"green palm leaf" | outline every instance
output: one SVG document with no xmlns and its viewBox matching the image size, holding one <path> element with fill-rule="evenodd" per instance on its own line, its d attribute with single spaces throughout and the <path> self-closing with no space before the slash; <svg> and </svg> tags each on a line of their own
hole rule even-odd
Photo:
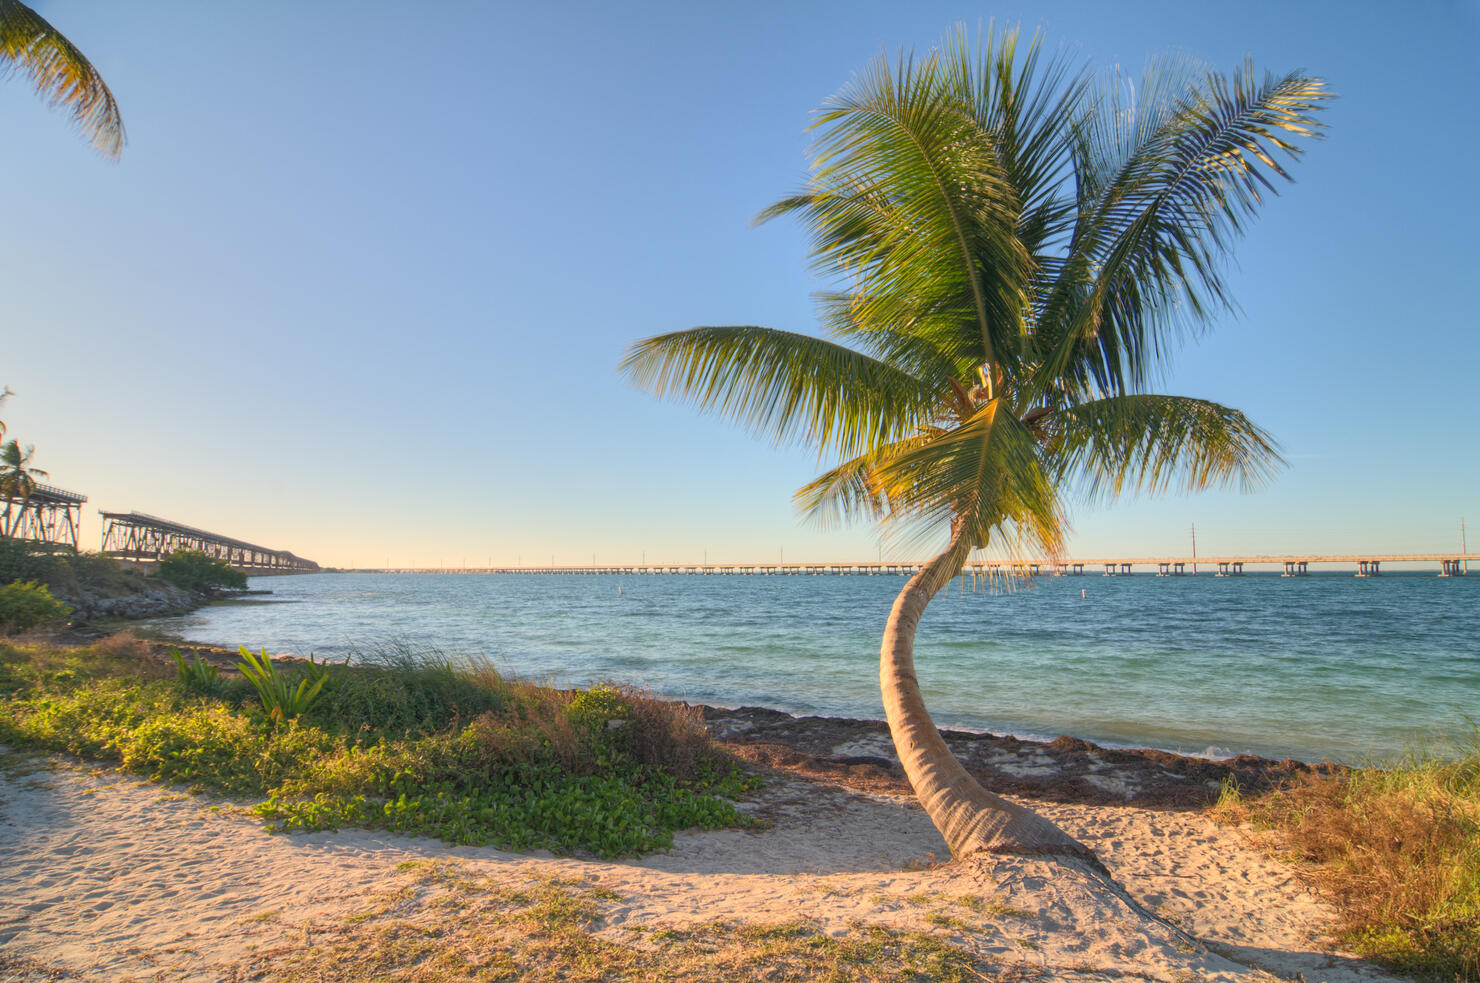
<svg viewBox="0 0 1480 983">
<path fill-rule="evenodd" d="M 864 518 L 882 520 L 891 514 L 889 499 L 876 472 L 882 460 L 903 452 L 906 448 L 927 438 L 915 437 L 853 458 L 829 470 L 795 492 L 793 500 L 799 512 L 807 518 L 825 527 Z"/>
<path fill-rule="evenodd" d="M 35 450 L 34 445 L 21 446 L 14 438 L 0 445 L 0 495 L 26 501 L 33 495 L 37 486 L 37 479 L 48 477 L 49 472 L 31 465 Z"/>
<path fill-rule="evenodd" d="M 1144 385 L 1180 331 L 1204 324 L 1212 311 L 1232 306 L 1220 273 L 1225 254 L 1272 185 L 1271 176 L 1291 179 L 1277 157 L 1295 158 L 1301 152 L 1293 139 L 1319 136 L 1320 124 L 1313 115 L 1330 96 L 1321 80 L 1295 74 L 1256 81 L 1248 63 L 1229 80 L 1213 72 L 1195 76 L 1181 64 L 1154 64 L 1138 92 L 1144 97 L 1129 107 L 1106 91 L 1076 129 L 1076 173 L 1080 175 L 1080 218 L 1064 269 L 1043 303 L 1040 376 L 1123 394 Z"/>
<path fill-rule="evenodd" d="M 994 544 L 1009 554 L 1058 554 L 1065 522 L 1053 476 L 1045 466 L 1039 441 L 1009 410 L 1004 399 L 994 399 L 981 406 L 960 425 L 935 432 L 880 460 L 873 471 L 890 505 L 890 521 L 911 528 L 911 535 L 922 540 L 949 523 L 953 528 L 965 526 L 972 545 L 981 549 Z"/>
<path fill-rule="evenodd" d="M 985 130 L 971 108 L 952 95 L 954 79 L 951 63 L 934 53 L 917 63 L 903 56 L 893 68 L 881 57 L 819 114 L 814 177 L 808 192 L 789 199 L 762 217 L 798 211 L 811 228 L 818 265 L 855 280 L 861 299 L 907 290 L 921 307 L 934 309 L 977 353 L 976 361 L 990 361 L 996 351 L 1015 352 L 1024 333 L 1024 286 L 1031 273 L 1030 256 L 1014 234 L 1022 208 L 992 131 Z"/>
<path fill-rule="evenodd" d="M 70 106 L 73 122 L 105 156 L 116 159 L 120 155 L 126 139 L 119 108 L 111 92 L 101 76 L 79 49 L 28 6 L 15 0 L 0 0 L 0 75 L 25 74 L 51 107 Z"/>
<path fill-rule="evenodd" d="M 801 440 L 848 455 L 898 438 L 912 431 L 915 421 L 934 399 L 931 393 L 906 372 L 838 344 L 810 336 L 750 326 L 700 328 L 649 338 L 632 346 L 620 368 L 634 384 L 660 396 L 674 396 L 730 418 L 779 443 Z"/>
<path fill-rule="evenodd" d="M 1061 479 L 1078 483 L 1089 497 L 1105 498 L 1131 489 L 1152 493 L 1173 490 L 1197 491 L 1216 486 L 1229 486 L 1247 490 L 1263 485 L 1283 463 L 1273 438 L 1239 411 L 1207 400 L 1165 395 L 1140 394 L 1094 400 L 1067 408 L 1048 417 L 1049 440 Z"/>
</svg>

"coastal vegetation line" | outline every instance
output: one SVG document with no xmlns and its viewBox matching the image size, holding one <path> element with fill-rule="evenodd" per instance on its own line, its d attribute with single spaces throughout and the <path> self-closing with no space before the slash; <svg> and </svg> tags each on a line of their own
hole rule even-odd
<svg viewBox="0 0 1480 983">
<path fill-rule="evenodd" d="M 768 773 L 735 755 L 744 745 L 716 743 L 690 709 L 612 685 L 571 692 L 509 681 L 483 665 L 395 647 L 367 654 L 349 666 L 324 667 L 307 660 L 270 661 L 213 649 L 169 656 L 167 646 L 120 634 L 80 647 L 22 639 L 0 641 L 0 747 L 73 755 L 230 800 L 274 829 L 377 828 L 437 837 L 451 843 L 482 843 L 619 857 L 664 848 L 678 828 L 742 826 L 751 821 L 737 807 Z M 1480 981 L 1476 911 L 1480 906 L 1480 737 L 1469 744 L 1415 754 L 1386 768 L 1301 770 L 1273 791 L 1242 790 L 1228 783 L 1212 813 L 1222 821 L 1249 824 L 1334 903 L 1342 921 L 1332 931 L 1364 955 L 1432 980 Z M 797 950 L 762 948 L 751 971 L 808 957 L 814 971 L 840 959 L 839 973 L 866 952 L 883 961 L 878 972 L 933 964 L 945 979 L 981 979 L 983 966 L 941 939 L 863 930 L 823 944 L 800 922 L 786 934 Z M 566 938 L 560 920 L 528 924 L 548 969 L 563 968 L 573 979 L 602 978 L 579 961 L 596 921 L 588 917 Z M 675 935 L 670 941 L 740 947 L 755 929 L 731 928 L 706 936 Z M 430 949 L 377 948 L 386 970 L 402 970 L 429 957 Z M 308 960 L 321 970 L 333 963 L 327 950 Z"/>
</svg>

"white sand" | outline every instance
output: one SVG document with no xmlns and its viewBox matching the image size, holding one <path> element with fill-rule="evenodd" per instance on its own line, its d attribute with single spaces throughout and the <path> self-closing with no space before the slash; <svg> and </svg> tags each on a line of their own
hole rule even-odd
<svg viewBox="0 0 1480 983">
<path fill-rule="evenodd" d="M 948 854 L 939 835 L 911 800 L 853 793 L 782 778 L 767 786 L 760 803 L 775 824 L 764 830 L 680 834 L 675 850 L 639 861 L 610 863 L 514 854 L 360 830 L 271 836 L 253 819 L 118 773 L 45 759 L 45 769 L 29 770 L 17 756 L 0 753 L 0 971 L 39 981 L 70 973 L 83 980 L 225 980 L 258 949 L 312 942 L 314 929 L 371 907 L 372 899 L 408 876 L 395 868 L 406 861 L 453 859 L 474 875 L 518 884 L 545 875 L 580 879 L 618 896 L 603 904 L 601 933 L 615 940 L 632 937 L 622 926 L 677 927 L 723 919 L 763 923 L 807 918 L 832 934 L 859 922 L 934 932 L 1009 967 L 1036 969 L 1044 978 L 1090 980 L 1129 974 L 1151 979 L 1373 981 L 1392 979 L 1368 964 L 1329 951 L 1321 934 L 1331 915 L 1282 865 L 1255 851 L 1242 835 L 1194 814 L 1107 807 L 1047 806 L 1041 810 L 1093 847 L 1135 900 L 1180 925 L 1196 942 L 1137 912 L 1098 881 L 1051 861 L 1014 858 L 931 865 Z M 960 899 L 984 898 L 991 909 L 971 911 Z"/>
</svg>

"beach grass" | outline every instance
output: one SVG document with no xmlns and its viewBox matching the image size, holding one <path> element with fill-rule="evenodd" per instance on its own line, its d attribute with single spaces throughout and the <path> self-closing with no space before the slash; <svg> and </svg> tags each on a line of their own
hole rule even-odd
<svg viewBox="0 0 1480 983">
<path fill-rule="evenodd" d="M 362 664 L 328 668 L 300 662 L 275 665 L 287 685 L 328 672 L 317 698 L 294 714 L 264 704 L 253 684 L 233 671 L 212 675 L 148 657 L 149 645 L 124 637 L 76 648 L 0 643 L 0 743 L 108 761 L 151 778 L 242 801 L 274 829 L 329 829 L 351 825 L 433 836 L 451 843 L 590 853 L 609 858 L 670 847 L 674 830 L 744 825 L 745 818 L 732 801 L 750 781 L 712 745 L 695 712 L 635 691 L 604 685 L 580 693 L 506 680 L 487 664 L 404 650 L 367 657 Z"/>
<path fill-rule="evenodd" d="M 533 877 L 524 885 L 496 881 L 448 862 L 402 864 L 397 873 L 404 879 L 354 914 L 301 929 L 310 944 L 268 947 L 250 971 L 282 983 L 321 983 L 368 979 L 413 979 L 427 983 L 473 980 L 533 980 L 728 983 L 766 981 L 856 983 L 913 980 L 949 983 L 1013 978 L 943 935 L 859 924 L 843 935 L 829 935 L 807 919 L 751 924 L 721 920 L 685 926 L 623 925 L 617 938 L 606 932 L 608 911 L 621 908 L 621 897 L 581 878 Z"/>
<path fill-rule="evenodd" d="M 1355 769 L 1345 774 L 1307 774 L 1285 787 L 1252 799 L 1227 788 L 1214 812 L 1222 819 L 1248 822 L 1271 833 L 1271 846 L 1303 864 L 1339 913 L 1339 938 L 1364 956 L 1419 977 L 1451 983 L 1480 981 L 1480 728 L 1466 742 L 1414 752 L 1388 767 Z"/>
</svg>

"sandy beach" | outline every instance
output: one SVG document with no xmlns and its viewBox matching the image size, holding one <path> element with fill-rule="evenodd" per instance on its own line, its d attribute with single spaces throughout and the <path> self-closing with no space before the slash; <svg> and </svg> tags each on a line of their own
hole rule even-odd
<svg viewBox="0 0 1480 983">
<path fill-rule="evenodd" d="M 1324 936 L 1331 912 L 1306 890 L 1292 868 L 1260 852 L 1248 831 L 1218 826 L 1201 813 L 1128 806 L 1034 802 L 1036 806 L 1092 847 L 1137 904 L 1131 905 L 1095 877 L 1052 861 L 1007 856 L 952 864 L 939 835 L 910 797 L 883 787 L 869 791 L 795 770 L 773 771 L 748 807 L 765 822 L 763 829 L 680 833 L 673 851 L 616 863 L 511 853 L 362 830 L 274 836 L 230 805 L 71 761 L 4 753 L 0 785 L 0 977 L 16 980 L 246 980 L 290 976 L 318 954 L 351 951 L 376 931 L 437 927 L 443 947 L 476 944 L 479 918 L 492 918 L 512 890 L 560 890 L 588 905 L 593 936 L 636 947 L 660 933 L 717 923 L 758 926 L 800 923 L 833 938 L 879 926 L 935 937 L 973 953 L 997 969 L 991 978 L 1072 979 L 1379 981 L 1393 977 L 1332 947 Z"/>
</svg>

